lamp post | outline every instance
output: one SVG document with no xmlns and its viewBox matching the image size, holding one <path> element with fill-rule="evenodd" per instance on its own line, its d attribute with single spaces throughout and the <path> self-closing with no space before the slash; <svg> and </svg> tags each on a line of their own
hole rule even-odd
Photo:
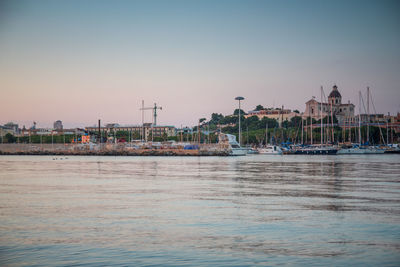
<svg viewBox="0 0 400 267">
<path fill-rule="evenodd" d="M 234 99 L 237 100 L 238 100 L 239 104 L 239 145 L 241 145 L 241 116 L 240 112 L 241 108 L 240 101 L 245 99 L 244 98 L 244 97 L 239 96 Z"/>
</svg>

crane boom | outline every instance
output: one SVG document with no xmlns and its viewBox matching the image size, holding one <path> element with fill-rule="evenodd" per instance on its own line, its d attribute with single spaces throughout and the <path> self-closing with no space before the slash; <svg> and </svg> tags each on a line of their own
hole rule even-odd
<svg viewBox="0 0 400 267">
<path fill-rule="evenodd" d="M 143 107 L 139 110 L 153 110 L 153 125 L 157 125 L 157 109 L 162 110 L 162 107 L 156 105 L 158 104 L 154 103 L 154 107 Z"/>
</svg>

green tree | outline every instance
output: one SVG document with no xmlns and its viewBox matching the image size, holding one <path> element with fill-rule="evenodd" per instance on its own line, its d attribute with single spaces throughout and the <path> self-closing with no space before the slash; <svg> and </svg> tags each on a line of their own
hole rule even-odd
<svg viewBox="0 0 400 267">
<path fill-rule="evenodd" d="M 261 105 L 257 105 L 255 109 L 255 111 L 265 110 L 263 109 L 265 108 Z"/>
<path fill-rule="evenodd" d="M 239 109 L 235 109 L 233 115 L 237 116 L 239 113 Z M 247 113 L 245 113 L 241 108 L 240 110 L 240 114 L 243 115 L 247 115 Z"/>
<path fill-rule="evenodd" d="M 15 143 L 16 141 L 16 137 L 10 133 L 8 133 L 3 137 L 5 138 L 5 142 L 8 143 Z"/>
<path fill-rule="evenodd" d="M 219 124 L 220 120 L 224 118 L 225 117 L 221 114 L 216 113 L 212 113 L 211 118 L 212 119 L 208 122 L 211 124 Z"/>
</svg>

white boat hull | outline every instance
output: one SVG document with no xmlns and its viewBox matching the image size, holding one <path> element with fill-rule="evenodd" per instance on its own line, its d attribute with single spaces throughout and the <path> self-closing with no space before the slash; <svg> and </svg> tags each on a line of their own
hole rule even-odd
<svg viewBox="0 0 400 267">
<path fill-rule="evenodd" d="M 282 155 L 283 153 L 280 147 L 276 146 L 267 146 L 269 147 L 259 148 L 258 149 L 259 154 L 277 155 Z"/>
<path fill-rule="evenodd" d="M 230 154 L 232 156 L 243 156 L 247 155 L 247 149 L 245 148 L 232 148 Z"/>
<path fill-rule="evenodd" d="M 258 149 L 259 154 L 270 155 L 281 155 L 282 153 L 283 152 L 273 151 L 260 149 L 259 151 Z"/>
</svg>

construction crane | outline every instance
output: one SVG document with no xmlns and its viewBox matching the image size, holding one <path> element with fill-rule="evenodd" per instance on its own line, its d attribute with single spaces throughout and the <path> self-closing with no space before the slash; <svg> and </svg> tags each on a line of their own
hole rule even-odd
<svg viewBox="0 0 400 267">
<path fill-rule="evenodd" d="M 144 123 L 144 110 L 153 110 L 153 123 L 151 124 L 152 130 L 152 142 L 153 140 L 153 126 L 157 125 L 157 109 L 162 110 L 162 107 L 157 106 L 156 102 L 155 104 L 154 102 L 154 107 L 144 107 L 144 100 L 142 100 L 142 108 L 139 110 L 142 110 L 142 121 L 143 131 L 142 135 L 143 137 L 145 136 Z"/>
</svg>

